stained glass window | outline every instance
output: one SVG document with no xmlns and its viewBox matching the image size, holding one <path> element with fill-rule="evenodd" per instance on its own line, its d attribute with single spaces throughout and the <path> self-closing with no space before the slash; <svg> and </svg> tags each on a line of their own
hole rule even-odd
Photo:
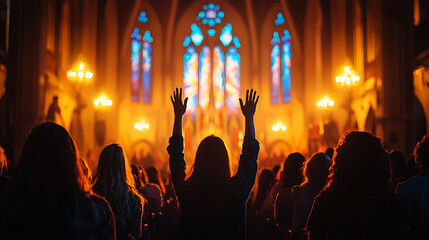
<svg viewBox="0 0 429 240">
<path fill-rule="evenodd" d="M 140 30 L 145 28 L 145 24 L 147 24 L 149 19 L 143 10 L 137 18 L 138 23 L 138 27 L 134 28 L 133 32 L 131 35 L 132 40 L 131 41 L 131 100 L 135 102 L 141 101 L 145 103 L 151 103 L 152 81 L 152 45 L 153 39 L 149 30 L 144 31 L 143 38 L 140 34 Z"/>
<path fill-rule="evenodd" d="M 195 51 L 194 47 L 189 46 L 184 56 L 184 68 L 183 72 L 184 86 L 184 96 L 188 98 L 188 103 L 187 107 L 191 112 L 195 113 L 195 108 L 198 103 L 198 73 L 199 75 L 198 68 L 198 55 Z"/>
<path fill-rule="evenodd" d="M 195 23 L 191 25 L 191 31 L 192 29 L 191 38 L 192 42 L 197 46 L 199 46 L 202 42 L 204 39 L 204 37 L 200 28 Z"/>
<path fill-rule="evenodd" d="M 142 70 L 143 90 L 143 102 L 150 102 L 151 96 L 151 80 L 152 68 L 151 70 L 152 62 L 152 48 L 151 44 L 147 42 L 143 42 L 142 59 Z"/>
<path fill-rule="evenodd" d="M 279 103 L 279 97 L 280 77 L 280 52 L 279 45 L 277 44 L 273 46 L 272 45 L 271 54 L 271 79 L 272 103 L 276 104 Z"/>
<path fill-rule="evenodd" d="M 203 10 L 198 13 L 197 20 L 201 20 L 203 25 L 208 25 L 212 27 L 216 25 L 216 24 L 220 24 L 224 16 L 224 12 L 220 11 L 220 6 L 212 3 L 203 6 Z"/>
<path fill-rule="evenodd" d="M 140 39 L 141 41 L 141 36 L 139 35 L 139 31 L 136 27 L 132 35 L 131 48 L 131 100 L 134 101 L 138 101 L 139 97 L 139 68 L 141 60 L 141 44 Z"/>
<path fill-rule="evenodd" d="M 278 13 L 277 16 L 276 21 L 275 19 L 275 24 L 278 26 L 284 24 L 285 22 L 285 20 L 282 13 Z"/>
<path fill-rule="evenodd" d="M 291 91 L 290 87 L 291 79 L 291 70 L 290 72 L 291 66 L 291 45 L 289 41 L 283 43 L 282 48 L 282 100 L 283 102 L 287 102 L 291 101 Z"/>
<path fill-rule="evenodd" d="M 213 85 L 214 95 L 215 105 L 216 109 L 220 109 L 223 107 L 224 103 L 224 90 L 225 86 L 224 71 L 224 54 L 219 46 L 216 46 L 214 49 L 213 64 L 214 62 L 213 71 Z"/>
<path fill-rule="evenodd" d="M 226 91 L 227 95 L 226 99 L 226 103 L 229 111 L 235 111 L 240 108 L 238 108 L 238 103 L 237 99 L 239 98 L 240 94 L 240 63 L 241 61 L 240 56 L 235 47 L 230 47 L 226 55 Z"/>
<path fill-rule="evenodd" d="M 278 32 L 276 30 L 273 34 L 273 37 L 270 42 L 271 44 L 271 102 L 274 104 L 289 102 L 291 101 L 291 37 L 289 31 L 283 29 L 280 33 L 284 33 L 281 39 Z M 280 26 L 276 28 L 282 28 L 281 26 L 285 24 L 285 20 L 282 13 L 278 13 L 275 21 L 275 25 Z"/>
<path fill-rule="evenodd" d="M 148 22 L 148 19 L 145 12 L 143 11 L 142 11 L 139 16 L 138 19 L 139 22 L 146 23 Z"/>
<path fill-rule="evenodd" d="M 204 46 L 200 54 L 199 69 L 199 77 L 200 75 L 199 84 L 199 99 L 200 105 L 204 111 L 208 106 L 209 105 L 210 87 L 211 77 L 210 79 L 211 68 L 211 64 L 210 49 L 208 46 Z"/>
<path fill-rule="evenodd" d="M 232 24 L 228 23 L 222 23 L 225 13 L 221 11 L 220 5 L 210 4 L 202 6 L 202 10 L 197 14 L 196 23 L 191 24 L 189 33 L 184 40 L 183 45 L 186 49 L 184 56 L 184 63 L 183 76 L 185 92 L 185 96 L 189 98 L 188 103 L 188 108 L 194 113 L 198 105 L 203 112 L 208 109 L 211 100 L 216 110 L 222 110 L 226 105 L 229 113 L 236 111 L 238 108 L 238 100 L 240 92 L 240 55 L 237 50 L 242 46 L 239 39 L 234 33 Z M 211 38 L 210 42 L 205 40 Z M 213 97 L 209 96 L 213 93 Z"/>
<path fill-rule="evenodd" d="M 227 46 L 231 43 L 232 39 L 232 35 L 231 30 L 232 30 L 232 26 L 231 24 L 228 24 L 223 28 L 222 32 L 220 36 L 220 41 L 224 44 L 222 45 Z"/>
</svg>

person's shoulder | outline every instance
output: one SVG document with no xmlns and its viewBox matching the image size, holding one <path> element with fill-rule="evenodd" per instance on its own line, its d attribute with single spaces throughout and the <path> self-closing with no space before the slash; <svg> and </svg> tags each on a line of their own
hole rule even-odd
<svg viewBox="0 0 429 240">
<path fill-rule="evenodd" d="M 110 215 L 110 214 L 112 211 L 108 201 L 101 196 L 97 194 L 91 194 L 88 198 L 92 205 L 94 210 L 98 213 L 106 215 Z"/>
<path fill-rule="evenodd" d="M 300 192 L 302 187 L 299 185 L 295 185 L 297 186 L 292 187 L 292 191 L 294 194 L 299 193 L 299 190 Z"/>
<path fill-rule="evenodd" d="M 281 188 L 278 192 L 276 198 L 280 201 L 284 201 L 284 199 L 290 199 L 291 197 L 292 190 L 288 188 Z"/>
<path fill-rule="evenodd" d="M 318 194 L 314 199 L 314 205 L 325 205 L 331 202 L 329 199 L 328 193 L 327 195 L 325 192 L 322 192 Z"/>
<path fill-rule="evenodd" d="M 423 183 L 429 183 L 429 178 L 428 176 L 424 176 L 418 175 L 398 184 L 396 191 L 399 192 L 405 191 L 413 188 L 417 185 L 419 185 Z"/>
</svg>

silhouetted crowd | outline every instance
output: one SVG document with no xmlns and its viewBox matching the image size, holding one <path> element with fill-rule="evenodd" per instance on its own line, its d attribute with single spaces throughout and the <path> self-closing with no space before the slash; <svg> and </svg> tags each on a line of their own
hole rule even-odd
<svg viewBox="0 0 429 240">
<path fill-rule="evenodd" d="M 168 147 L 170 174 L 164 174 L 154 167 L 144 168 L 130 163 L 120 144 L 107 145 L 100 154 L 96 171 L 92 174 L 85 161 L 80 155 L 73 139 L 63 127 L 51 122 L 45 122 L 35 127 L 28 136 L 13 176 L 7 175 L 8 160 L 2 148 L 0 153 L 0 239 L 239 239 L 297 239 L 429 239 L 429 135 L 425 136 L 416 146 L 412 157 L 406 160 L 399 151 L 386 152 L 380 139 L 369 133 L 356 131 L 346 132 L 340 139 L 336 148 L 312 154 L 307 160 L 301 153 L 290 153 L 281 167 L 257 169 L 259 143 L 255 138 L 253 118 L 258 100 L 254 91 L 247 92 L 245 103 L 239 99 L 246 125 L 242 151 L 236 173 L 231 173 L 228 153 L 222 139 L 210 135 L 200 143 L 190 173 L 186 172 L 183 150 L 182 124 L 181 119 L 186 110 L 187 98 L 182 103 L 182 93 L 176 90 L 172 101 L 176 117 Z"/>
</svg>

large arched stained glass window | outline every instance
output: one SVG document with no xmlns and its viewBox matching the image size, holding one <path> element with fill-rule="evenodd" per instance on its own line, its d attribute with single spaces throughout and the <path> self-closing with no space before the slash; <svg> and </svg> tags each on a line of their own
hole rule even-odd
<svg viewBox="0 0 429 240">
<path fill-rule="evenodd" d="M 212 102 L 216 110 L 220 110 L 226 107 L 229 113 L 237 112 L 238 106 L 237 101 L 240 91 L 240 55 L 238 50 L 241 46 L 238 36 L 233 36 L 232 26 L 230 23 L 224 24 L 221 22 L 225 14 L 220 9 L 220 5 L 211 4 L 203 6 L 196 19 L 198 23 L 193 23 L 190 27 L 190 35 L 186 36 L 182 45 L 187 49 L 184 55 L 184 67 L 183 71 L 184 91 L 185 97 L 189 97 L 188 104 L 188 108 L 190 112 L 195 113 L 198 105 L 203 112 L 209 108 L 209 104 Z"/>
<path fill-rule="evenodd" d="M 284 28 L 285 20 L 282 13 L 278 13 L 275 21 L 276 29 L 279 30 L 274 32 L 271 42 L 271 102 L 274 104 L 289 102 L 291 101 L 291 37 L 289 31 Z"/>
<path fill-rule="evenodd" d="M 153 39 L 151 36 L 151 32 L 147 29 L 146 24 L 148 23 L 148 19 L 144 11 L 139 14 L 138 20 L 138 26 L 134 28 L 133 32 L 131 35 L 131 100 L 135 102 L 151 103 L 152 83 L 152 47 Z"/>
</svg>

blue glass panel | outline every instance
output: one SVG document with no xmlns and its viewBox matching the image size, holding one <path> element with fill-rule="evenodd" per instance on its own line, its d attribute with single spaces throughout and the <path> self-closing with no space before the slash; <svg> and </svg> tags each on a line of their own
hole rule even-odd
<svg viewBox="0 0 429 240">
<path fill-rule="evenodd" d="M 280 79 L 280 50 L 279 45 L 275 45 L 272 47 L 271 54 L 271 101 L 274 105 L 275 104 L 279 103 L 279 99 Z"/>
<path fill-rule="evenodd" d="M 225 16 L 224 12 L 218 11 L 220 10 L 220 6 L 212 3 L 211 4 L 205 5 L 203 7 L 203 11 L 200 11 L 198 14 L 196 19 L 198 20 L 202 20 L 202 24 L 206 25 L 206 24 L 212 27 L 216 25 L 221 23 L 221 19 Z"/>
<path fill-rule="evenodd" d="M 291 40 L 291 36 L 288 30 L 284 30 L 283 34 L 284 34 L 282 38 L 282 41 L 285 42 Z"/>
<path fill-rule="evenodd" d="M 215 102 L 215 107 L 216 109 L 220 109 L 223 107 L 224 103 L 224 95 L 225 97 L 224 90 L 225 86 L 224 69 L 224 54 L 222 51 L 220 46 L 216 46 L 214 49 L 213 54 L 213 90 Z"/>
<path fill-rule="evenodd" d="M 273 39 L 271 40 L 271 44 L 274 45 L 280 43 L 280 40 L 278 32 L 274 32 L 273 35 Z"/>
<path fill-rule="evenodd" d="M 282 100 L 283 102 L 287 102 L 291 101 L 291 43 L 289 42 L 284 42 L 282 46 Z"/>
<path fill-rule="evenodd" d="M 191 39 L 196 46 L 199 46 L 202 42 L 204 38 L 204 37 L 200 28 L 194 23 L 191 26 L 192 33 L 191 34 Z"/>
<path fill-rule="evenodd" d="M 215 35 L 216 31 L 215 29 L 209 29 L 208 31 L 208 35 L 212 37 Z"/>
<path fill-rule="evenodd" d="M 150 34 L 150 31 L 145 31 L 143 38 L 143 41 L 150 43 L 154 42 L 153 41 L 153 39 Z"/>
<path fill-rule="evenodd" d="M 241 46 L 241 44 L 238 37 L 236 36 L 233 37 L 233 42 L 236 48 L 240 48 Z"/>
<path fill-rule="evenodd" d="M 141 43 L 134 39 L 131 42 L 131 100 L 134 101 L 139 101 L 139 75 L 140 55 Z"/>
<path fill-rule="evenodd" d="M 191 41 L 191 38 L 188 36 L 186 36 L 184 40 L 183 45 L 184 47 L 188 47 Z"/>
<path fill-rule="evenodd" d="M 131 38 L 134 38 L 138 40 L 141 40 L 141 35 L 139 34 L 139 30 L 138 28 L 134 28 L 132 35 L 131 33 Z"/>
<path fill-rule="evenodd" d="M 231 43 L 232 39 L 232 35 L 231 30 L 232 32 L 232 26 L 229 22 L 228 24 L 226 24 L 222 31 L 220 36 L 220 40 L 224 46 L 228 46 Z"/>
<path fill-rule="evenodd" d="M 148 19 L 145 12 L 143 11 L 142 11 L 139 16 L 138 19 L 139 22 L 146 23 L 148 22 Z"/>
<path fill-rule="evenodd" d="M 198 14 L 197 20 L 205 18 L 205 11 L 200 11 Z"/>
<path fill-rule="evenodd" d="M 205 16 L 205 17 L 209 19 L 213 19 L 217 17 L 217 12 L 214 10 L 207 10 Z"/>
<path fill-rule="evenodd" d="M 276 21 L 275 19 L 275 24 L 278 26 L 284 24 L 285 22 L 285 20 L 282 13 L 278 13 L 277 16 Z"/>
<path fill-rule="evenodd" d="M 194 47 L 191 46 L 187 48 L 187 51 L 184 56 L 184 68 L 183 72 L 184 90 L 184 96 L 188 98 L 187 110 L 194 114 L 196 111 L 196 107 L 198 103 L 198 55 L 195 51 Z"/>
<path fill-rule="evenodd" d="M 206 110 L 208 106 L 209 102 L 210 90 L 211 86 L 211 54 L 210 49 L 208 46 L 204 46 L 200 54 L 199 61 L 199 103 L 202 109 L 202 110 Z"/>
<path fill-rule="evenodd" d="M 240 67 L 241 61 L 240 56 L 235 47 L 230 47 L 226 55 L 226 67 L 225 71 L 226 79 L 226 102 L 228 109 L 228 111 L 233 112 L 239 110 L 239 104 L 238 99 L 240 95 Z"/>
<path fill-rule="evenodd" d="M 146 42 L 143 43 L 142 56 L 142 71 L 143 91 L 143 102 L 148 103 L 151 101 L 151 92 L 152 72 L 152 47 L 150 43 Z"/>
</svg>

